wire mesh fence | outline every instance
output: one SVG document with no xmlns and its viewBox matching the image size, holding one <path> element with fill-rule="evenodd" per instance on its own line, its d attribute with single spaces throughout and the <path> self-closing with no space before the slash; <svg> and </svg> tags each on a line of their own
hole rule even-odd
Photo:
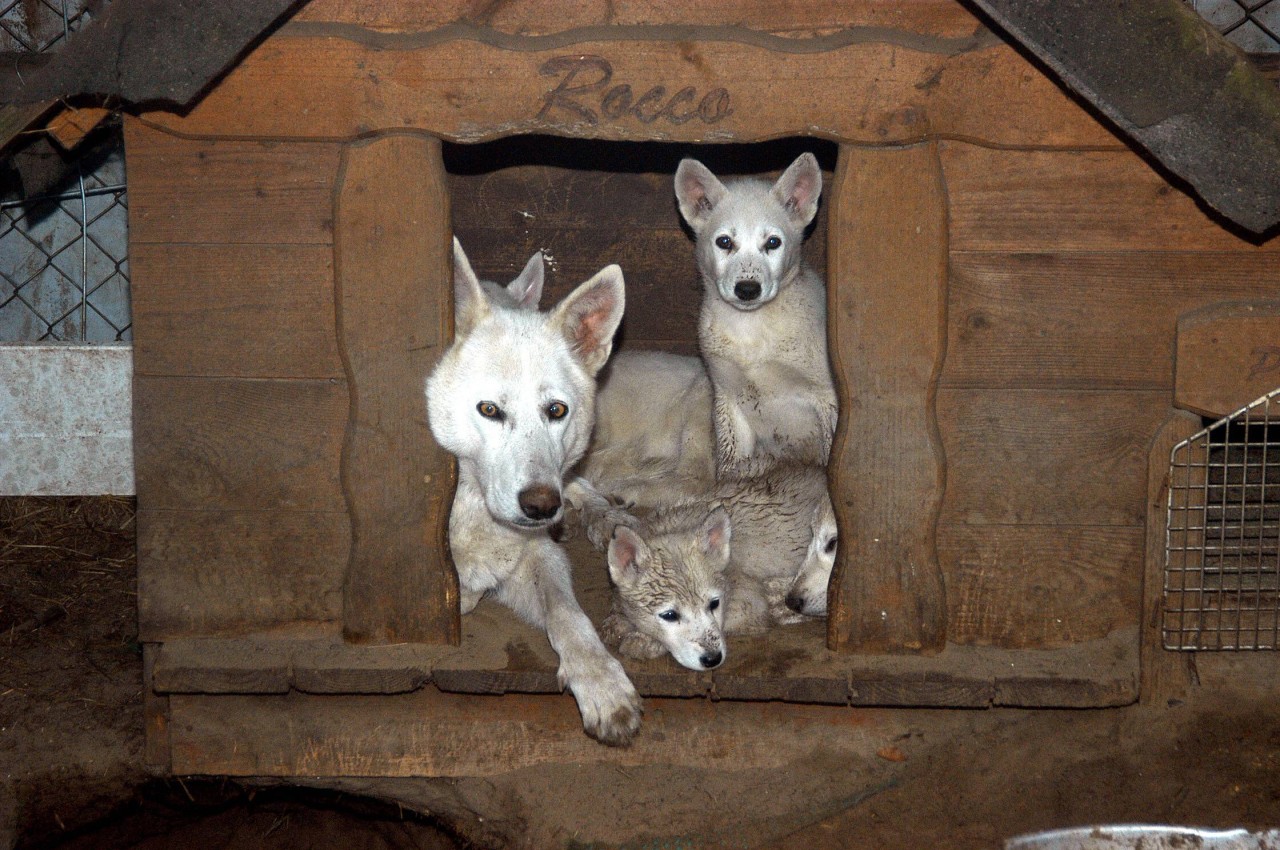
<svg viewBox="0 0 1280 850">
<path fill-rule="evenodd" d="M 104 158 L 101 146 L 94 146 L 92 161 L 74 163 L 75 176 L 68 190 L 48 198 L 0 198 L 0 342 L 118 342 L 131 341 L 127 217 L 123 147 L 118 134 Z M 88 0 L 0 0 L 0 50 L 30 52 L 58 50 L 90 17 Z"/>
<path fill-rule="evenodd" d="M 1165 648 L 1181 650 L 1243 650 L 1280 648 L 1280 392 L 1279 388 L 1232 415 L 1213 424 L 1174 447 L 1171 454 L 1163 602 L 1163 632 Z"/>
</svg>

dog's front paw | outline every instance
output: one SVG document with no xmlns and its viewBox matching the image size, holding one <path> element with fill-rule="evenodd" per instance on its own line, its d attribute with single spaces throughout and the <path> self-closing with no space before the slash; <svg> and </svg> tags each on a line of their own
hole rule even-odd
<svg viewBox="0 0 1280 850">
<path fill-rule="evenodd" d="M 666 649 L 662 643 L 638 631 L 634 631 L 624 636 L 618 644 L 619 653 L 632 659 L 651 659 L 659 657 L 665 653 Z"/>
<path fill-rule="evenodd" d="M 560 674 L 561 681 L 568 687 L 577 702 L 586 734 L 606 745 L 624 747 L 630 745 L 640 727 L 643 708 L 641 698 L 618 661 L 606 654 L 592 670 L 572 674 L 562 668 Z"/>
</svg>

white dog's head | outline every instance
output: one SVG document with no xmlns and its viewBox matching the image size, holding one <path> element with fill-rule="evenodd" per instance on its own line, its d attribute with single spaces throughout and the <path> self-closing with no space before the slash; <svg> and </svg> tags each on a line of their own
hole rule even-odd
<svg viewBox="0 0 1280 850">
<path fill-rule="evenodd" d="M 693 533 L 686 529 L 666 534 L 654 534 L 647 541 L 634 529 L 624 525 L 616 526 L 608 551 L 608 565 L 622 612 L 638 631 L 661 643 L 680 664 L 694 670 L 714 669 L 722 664 L 727 653 L 723 632 L 725 609 L 725 571 L 729 558 L 731 529 L 729 516 L 723 507 L 715 507 Z"/>
<path fill-rule="evenodd" d="M 585 453 L 594 420 L 595 377 L 612 351 L 612 339 L 624 310 L 624 279 L 619 267 L 611 264 L 576 289 L 548 313 L 538 312 L 512 295 L 512 304 L 494 296 L 479 282 L 456 239 L 454 243 L 455 340 L 426 382 L 428 420 L 438 444 L 458 457 L 461 476 L 479 488 L 489 513 L 499 522 L 522 529 L 544 529 L 562 518 L 562 477 Z"/>
<path fill-rule="evenodd" d="M 675 175 L 675 190 L 681 212 L 696 235 L 696 258 L 706 287 L 713 287 L 725 302 L 743 311 L 754 310 L 770 302 L 791 280 L 799 266 L 804 230 L 815 216 L 823 178 L 815 156 L 805 152 L 792 163 L 772 187 L 759 180 L 738 180 L 725 185 L 697 159 L 683 159 Z"/>
<path fill-rule="evenodd" d="M 785 601 L 788 608 L 803 615 L 817 617 L 826 616 L 828 609 L 828 588 L 837 552 L 838 534 L 834 509 L 829 498 L 825 498 L 816 506 L 812 522 L 812 538 L 803 565 L 790 586 Z"/>
</svg>

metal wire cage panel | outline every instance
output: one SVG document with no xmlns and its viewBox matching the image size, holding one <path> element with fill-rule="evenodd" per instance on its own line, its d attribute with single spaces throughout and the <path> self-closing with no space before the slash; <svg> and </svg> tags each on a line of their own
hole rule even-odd
<svg viewBox="0 0 1280 850">
<path fill-rule="evenodd" d="M 1279 388 L 1175 446 L 1171 451 L 1163 599 L 1163 644 L 1173 650 L 1273 650 L 1280 647 L 1280 392 Z"/>
</svg>

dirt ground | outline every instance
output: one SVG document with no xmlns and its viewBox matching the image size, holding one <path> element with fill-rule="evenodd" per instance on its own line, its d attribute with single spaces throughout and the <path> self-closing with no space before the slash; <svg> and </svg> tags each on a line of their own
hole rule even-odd
<svg viewBox="0 0 1280 850">
<path fill-rule="evenodd" d="M 1217 826 L 1280 827 L 1280 655 L 1200 656 L 1200 686 L 1170 703 L 1091 711 L 1022 711 L 873 710 L 650 700 L 645 730 L 660 735 L 663 714 L 697 715 L 716 734 L 772 737 L 757 743 L 755 761 L 733 770 L 682 763 L 621 767 L 597 764 L 534 764 L 501 776 L 428 782 L 351 782 L 344 788 L 269 787 L 219 779 L 159 780 L 146 776 L 142 764 L 141 652 L 136 640 L 133 505 L 128 499 L 0 499 L 0 848 L 304 848 L 421 848 L 519 846 L 666 848 L 729 847 L 820 848 L 998 848 L 1005 837 L 1042 829 L 1095 823 L 1158 822 Z M 471 811 L 434 804 L 443 794 Z M 432 816 L 413 811 L 418 799 Z"/>
</svg>

